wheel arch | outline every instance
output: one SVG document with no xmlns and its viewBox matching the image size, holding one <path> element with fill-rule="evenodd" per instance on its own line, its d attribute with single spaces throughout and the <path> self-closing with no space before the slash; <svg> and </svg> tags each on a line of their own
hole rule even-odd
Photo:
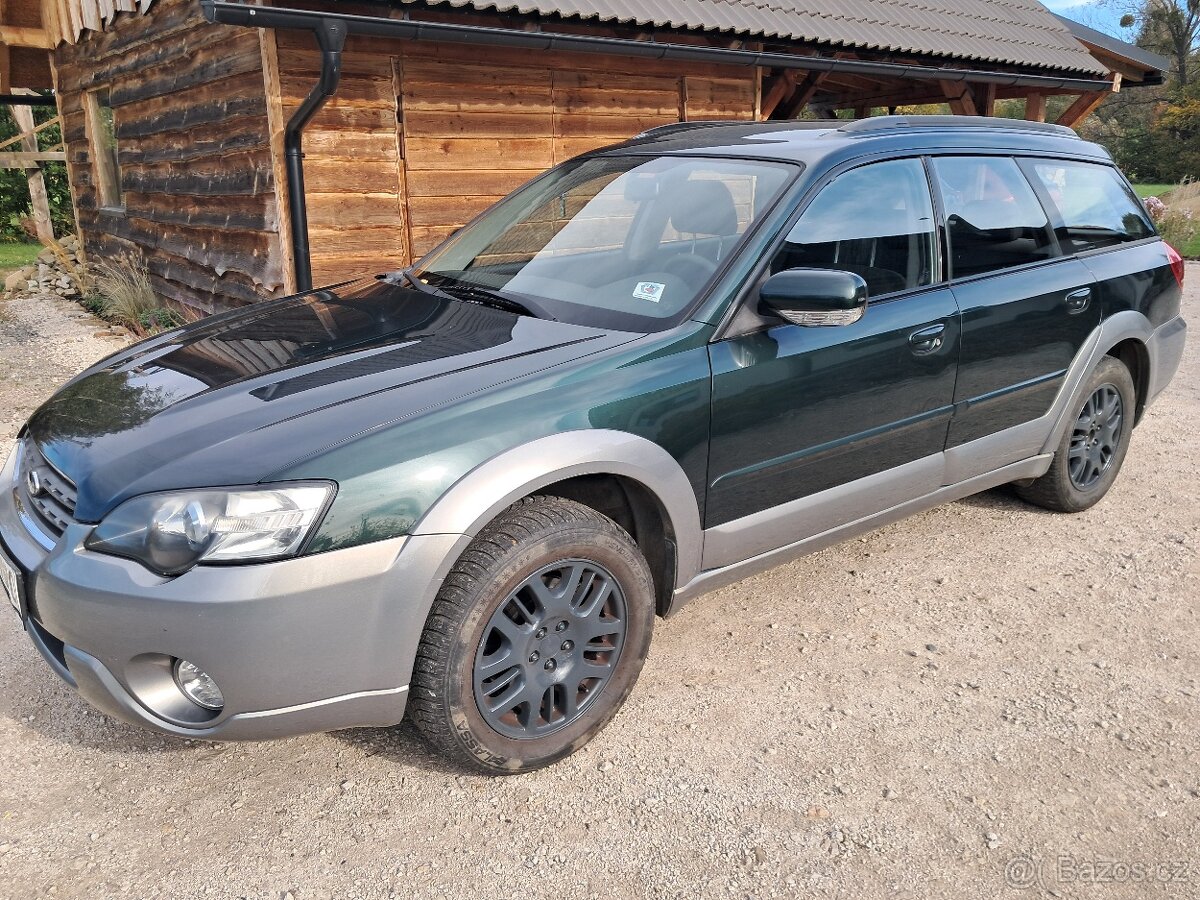
<svg viewBox="0 0 1200 900">
<path fill-rule="evenodd" d="M 635 434 L 604 429 L 587 429 L 547 436 L 506 450 L 476 467 L 453 484 L 411 529 L 413 535 L 450 534 L 473 537 L 513 502 L 534 494 L 551 494 L 582 502 L 605 513 L 603 492 L 614 487 L 623 492 L 630 521 L 618 522 L 632 532 L 654 569 L 657 561 L 656 583 L 660 612 L 666 612 L 665 602 L 677 587 L 688 582 L 699 572 L 703 538 L 698 505 L 693 487 L 677 461 L 660 446 Z M 663 541 L 656 552 L 655 541 Z"/>
<path fill-rule="evenodd" d="M 1041 453 L 1053 453 L 1072 419 L 1072 413 L 1085 401 L 1082 392 L 1088 376 L 1103 357 L 1109 355 L 1134 359 L 1139 367 L 1134 379 L 1138 394 L 1136 417 L 1140 415 L 1147 401 L 1155 362 L 1150 348 L 1154 327 L 1143 313 L 1132 310 L 1122 310 L 1104 320 L 1098 329 L 1092 333 L 1069 370 L 1063 389 L 1052 410 L 1054 423 L 1041 448 Z"/>
<path fill-rule="evenodd" d="M 1120 360 L 1130 372 L 1134 384 L 1136 396 L 1134 420 L 1135 425 L 1140 421 L 1147 405 L 1150 381 L 1151 367 L 1150 353 L 1146 342 L 1136 337 L 1126 337 L 1107 349 L 1106 354 Z"/>
</svg>

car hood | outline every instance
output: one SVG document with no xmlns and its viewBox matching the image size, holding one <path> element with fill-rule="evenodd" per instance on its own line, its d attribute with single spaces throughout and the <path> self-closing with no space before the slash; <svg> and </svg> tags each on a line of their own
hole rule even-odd
<svg viewBox="0 0 1200 900">
<path fill-rule="evenodd" d="M 50 464 L 77 484 L 77 519 L 94 522 L 124 498 L 157 490 L 257 483 L 296 461 L 378 427 L 477 392 L 630 341 L 637 336 L 537 318 L 403 287 L 381 279 L 366 279 L 217 316 L 139 344 L 94 365 L 61 389 L 30 418 L 27 434 Z"/>
</svg>

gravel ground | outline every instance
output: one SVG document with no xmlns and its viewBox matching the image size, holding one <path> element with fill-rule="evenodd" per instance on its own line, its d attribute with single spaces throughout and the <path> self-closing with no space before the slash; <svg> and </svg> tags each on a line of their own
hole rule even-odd
<svg viewBox="0 0 1200 900">
<path fill-rule="evenodd" d="M 695 601 L 657 629 L 650 660 L 629 703 L 601 737 L 570 760 L 534 775 L 496 780 L 450 772 L 422 747 L 410 725 L 251 744 L 182 742 L 147 734 L 91 711 L 50 673 L 9 616 L 0 623 L 0 897 L 283 897 L 811 897 L 1200 897 L 1200 654 L 1196 642 L 1200 531 L 1200 354 L 1193 339 L 1178 378 L 1138 429 L 1120 481 L 1102 505 L 1074 518 L 1031 509 L 1003 490 L 951 504 Z M 45 300 L 0 304 L 0 453 L 6 453 L 21 421 L 60 381 L 115 346 L 78 308 Z M 1200 321 L 1200 266 L 1192 265 L 1186 312 Z"/>
</svg>

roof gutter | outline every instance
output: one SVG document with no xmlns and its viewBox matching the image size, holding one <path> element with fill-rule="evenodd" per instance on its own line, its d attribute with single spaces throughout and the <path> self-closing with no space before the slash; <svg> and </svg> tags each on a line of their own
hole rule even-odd
<svg viewBox="0 0 1200 900">
<path fill-rule="evenodd" d="M 600 54 L 734 66 L 856 74 L 910 81 L 950 81 L 1027 87 L 1033 90 L 1081 93 L 1112 90 L 1108 80 L 1020 74 L 956 68 L 942 68 L 771 52 L 739 50 L 617 38 L 444 23 L 253 5 L 235 0 L 199 0 L 203 15 L 211 23 L 264 28 L 313 31 L 323 54 L 320 80 L 288 123 L 285 136 L 289 204 L 296 285 L 302 291 L 311 289 L 311 267 L 303 177 L 302 129 L 338 87 L 341 52 L 347 35 L 356 35 L 504 47 L 526 50 Z"/>
<path fill-rule="evenodd" d="M 1047 91 L 1084 92 L 1112 90 L 1108 80 L 1019 74 L 955 68 L 937 68 L 891 63 L 696 46 L 589 35 L 523 31 L 502 28 L 409 20 L 274 7 L 250 6 L 236 0 L 200 0 L 203 11 L 209 22 L 256 27 L 314 30 L 324 20 L 335 19 L 344 24 L 349 34 L 506 47 L 537 51 L 557 51 L 628 56 L 654 59 L 700 62 L 743 67 L 763 67 L 879 76 L 907 80 L 936 80 L 958 82 L 993 83 L 1002 86 L 1025 86 Z"/>
</svg>

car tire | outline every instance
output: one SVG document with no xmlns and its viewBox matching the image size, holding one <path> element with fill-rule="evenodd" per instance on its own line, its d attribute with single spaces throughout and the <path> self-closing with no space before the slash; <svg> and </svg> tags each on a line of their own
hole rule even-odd
<svg viewBox="0 0 1200 900">
<path fill-rule="evenodd" d="M 581 748 L 606 725 L 628 696 L 642 668 L 652 634 L 655 613 L 654 588 L 649 568 L 632 537 L 612 520 L 577 502 L 539 495 L 522 500 L 507 509 L 474 539 L 446 578 L 429 615 L 418 649 L 408 704 L 410 718 L 430 745 L 465 768 L 491 774 L 514 774 L 548 766 Z"/>
<path fill-rule="evenodd" d="M 1135 414 L 1136 390 L 1128 368 L 1116 358 L 1105 356 L 1094 369 L 1082 392 L 1083 401 L 1068 425 L 1048 471 L 1033 482 L 1015 485 L 1017 494 L 1029 503 L 1054 511 L 1073 513 L 1088 509 L 1102 499 L 1115 481 L 1128 450 Z"/>
</svg>

